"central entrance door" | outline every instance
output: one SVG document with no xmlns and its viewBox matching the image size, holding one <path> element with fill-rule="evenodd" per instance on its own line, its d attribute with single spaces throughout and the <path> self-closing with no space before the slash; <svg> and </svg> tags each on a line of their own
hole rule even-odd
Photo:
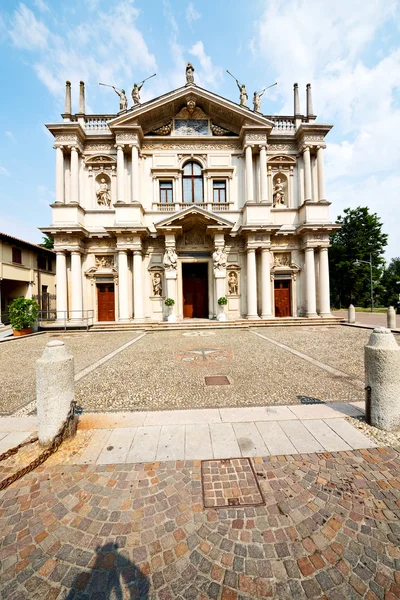
<svg viewBox="0 0 400 600">
<path fill-rule="evenodd" d="M 114 287 L 114 283 L 102 283 L 97 285 L 98 307 L 98 321 L 115 321 L 115 310 Z"/>
<path fill-rule="evenodd" d="M 208 263 L 182 263 L 183 292 L 183 314 L 184 318 L 208 318 Z"/>
<path fill-rule="evenodd" d="M 290 280 L 275 280 L 274 284 L 275 306 L 275 317 L 291 317 L 290 287 Z"/>
</svg>

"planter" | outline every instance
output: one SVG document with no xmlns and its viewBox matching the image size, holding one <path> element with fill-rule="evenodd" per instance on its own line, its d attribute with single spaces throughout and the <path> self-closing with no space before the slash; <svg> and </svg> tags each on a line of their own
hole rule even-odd
<svg viewBox="0 0 400 600">
<path fill-rule="evenodd" d="M 177 320 L 177 318 L 175 314 L 173 314 L 173 306 L 168 306 L 168 314 L 167 321 L 171 323 L 175 323 Z"/>
<path fill-rule="evenodd" d="M 224 311 L 224 305 L 218 305 L 218 311 L 217 320 L 220 321 L 227 321 L 227 317 Z"/>
<path fill-rule="evenodd" d="M 21 336 L 28 335 L 32 333 L 32 329 L 31 327 L 27 327 L 18 331 L 14 329 L 13 331 L 13 335 L 16 336 Z"/>
</svg>

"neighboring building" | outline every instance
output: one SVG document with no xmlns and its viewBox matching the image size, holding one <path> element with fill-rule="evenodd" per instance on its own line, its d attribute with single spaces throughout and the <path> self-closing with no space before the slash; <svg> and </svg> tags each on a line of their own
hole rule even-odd
<svg viewBox="0 0 400 600">
<path fill-rule="evenodd" d="M 55 137 L 56 161 L 56 201 L 53 205 L 52 225 L 41 229 L 54 237 L 57 256 L 57 310 L 73 310 L 72 317 L 84 310 L 94 310 L 94 321 L 162 320 L 166 316 L 165 297 L 174 298 L 177 317 L 213 317 L 217 312 L 218 297 L 227 296 L 227 318 L 266 319 L 289 316 L 330 317 L 328 257 L 329 234 L 338 228 L 329 218 L 329 203 L 325 196 L 324 139 L 332 126 L 316 124 L 311 101 L 311 87 L 307 85 L 307 115 L 300 115 L 297 83 L 294 87 L 294 116 L 266 116 L 245 106 L 247 93 L 242 90 L 240 105 L 195 85 L 190 64 L 185 86 L 142 104 L 135 89 L 133 108 L 127 110 L 126 96 L 120 97 L 122 111 L 115 115 L 85 115 L 84 82 L 80 86 L 79 112 L 73 115 L 71 109 L 71 86 L 67 81 L 65 114 L 61 123 L 46 125 Z M 255 108 L 259 110 L 260 97 L 255 99 Z"/>
<path fill-rule="evenodd" d="M 0 324 L 7 319 L 7 309 L 12 300 L 18 297 L 33 298 L 37 300 L 42 310 L 50 311 L 51 303 L 55 303 L 55 290 L 56 278 L 55 274 L 56 258 L 53 251 L 0 232 L 0 299 L 1 313 Z"/>
</svg>

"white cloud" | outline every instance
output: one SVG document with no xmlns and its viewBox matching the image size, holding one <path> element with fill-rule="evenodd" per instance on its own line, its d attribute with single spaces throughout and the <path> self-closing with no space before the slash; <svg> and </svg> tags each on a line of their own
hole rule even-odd
<svg viewBox="0 0 400 600">
<path fill-rule="evenodd" d="M 37 49 L 45 50 L 47 48 L 49 32 L 46 26 L 41 22 L 37 20 L 34 14 L 25 4 L 21 3 L 14 13 L 11 20 L 9 34 L 14 45 L 19 48 L 28 50 Z"/>
<path fill-rule="evenodd" d="M 9 177 L 10 175 L 9 171 L 4 167 L 0 165 L 0 175 L 6 176 Z"/>
<path fill-rule="evenodd" d="M 5 131 L 5 135 L 14 143 L 12 144 L 16 144 L 16 140 L 12 132 L 10 131 Z"/>
<path fill-rule="evenodd" d="M 192 23 L 197 20 L 201 18 L 202 15 L 195 8 L 193 2 L 190 2 L 187 7 L 186 10 L 186 19 L 189 24 L 190 27 L 192 27 Z"/>
<path fill-rule="evenodd" d="M 213 85 L 217 87 L 221 82 L 223 78 L 223 71 L 221 67 L 213 65 L 211 58 L 205 52 L 204 46 L 202 41 L 197 41 L 188 52 L 198 59 L 201 68 L 199 72 L 198 81 L 199 85 Z M 194 81 L 197 81 L 196 76 Z"/>
<path fill-rule="evenodd" d="M 42 0 L 34 0 L 34 3 L 37 8 L 42 12 L 47 12 L 50 10 L 47 4 Z"/>
</svg>

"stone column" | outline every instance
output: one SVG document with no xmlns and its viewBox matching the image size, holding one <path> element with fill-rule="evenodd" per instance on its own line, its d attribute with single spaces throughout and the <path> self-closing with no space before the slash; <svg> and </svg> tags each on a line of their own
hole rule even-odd
<svg viewBox="0 0 400 600">
<path fill-rule="evenodd" d="M 124 179 L 125 175 L 124 158 L 124 151 L 123 146 L 117 144 L 117 202 L 124 202 Z"/>
<path fill-rule="evenodd" d="M 267 171 L 267 161 L 266 146 L 262 145 L 260 148 L 260 184 L 261 202 L 268 202 L 268 194 Z"/>
<path fill-rule="evenodd" d="M 64 192 L 64 153 L 62 147 L 56 147 L 56 190 L 56 203 L 65 203 Z"/>
<path fill-rule="evenodd" d="M 247 318 L 252 319 L 258 319 L 257 306 L 257 288 L 256 265 L 256 253 L 254 248 L 248 248 L 247 251 Z"/>
<path fill-rule="evenodd" d="M 118 253 L 118 276 L 119 308 L 119 321 L 129 321 L 130 316 L 129 311 L 129 294 L 128 271 L 128 259 L 126 250 L 120 250 Z"/>
<path fill-rule="evenodd" d="M 1 301 L 2 285 L 2 278 L 0 278 L 0 326 L 4 325 L 2 324 L 1 315 L 2 317 L 1 312 Z"/>
<path fill-rule="evenodd" d="M 65 251 L 56 251 L 56 300 L 57 320 L 63 320 L 66 316 L 64 311 L 67 311 L 67 278 L 66 259 L 66 255 Z"/>
<path fill-rule="evenodd" d="M 132 145 L 131 148 L 132 172 L 131 189 L 131 202 L 139 202 L 139 157 L 138 148 L 136 145 Z"/>
<path fill-rule="evenodd" d="M 268 319 L 273 317 L 271 303 L 271 286 L 270 267 L 270 263 L 271 253 L 269 248 L 262 248 L 261 253 L 261 301 L 262 305 L 261 312 L 261 319 Z"/>
<path fill-rule="evenodd" d="M 134 250 L 133 255 L 133 273 L 134 317 L 135 320 L 141 320 L 144 318 L 143 307 L 143 283 L 142 260 L 142 254 L 141 250 Z"/>
<path fill-rule="evenodd" d="M 71 146 L 71 170 L 70 203 L 79 203 L 79 161 L 78 150 L 76 146 Z"/>
<path fill-rule="evenodd" d="M 81 320 L 83 315 L 82 314 L 82 276 L 81 259 L 81 255 L 80 251 L 72 251 L 71 254 L 71 312 L 71 319 L 76 320 Z"/>
<path fill-rule="evenodd" d="M 246 202 L 253 202 L 254 198 L 253 193 L 253 171 L 252 150 L 252 146 L 248 145 L 245 148 L 245 154 L 246 176 Z"/>
<path fill-rule="evenodd" d="M 319 255 L 319 291 L 320 313 L 320 317 L 331 317 L 330 306 L 330 298 L 329 275 L 328 248 L 320 248 Z"/>
<path fill-rule="evenodd" d="M 67 115 L 71 115 L 71 109 L 72 105 L 71 100 L 71 82 L 67 80 L 66 83 L 65 98 L 65 102 L 64 113 Z"/>
<path fill-rule="evenodd" d="M 324 154 L 323 156 L 324 148 L 320 145 L 317 150 L 317 161 L 318 183 L 318 201 L 325 200 L 325 182 L 324 161 Z"/>
<path fill-rule="evenodd" d="M 312 185 L 311 170 L 311 166 L 310 147 L 306 146 L 303 151 L 304 170 L 305 186 L 305 201 L 312 200 Z"/>
<path fill-rule="evenodd" d="M 316 310 L 316 296 L 315 275 L 314 252 L 314 248 L 305 248 L 305 272 L 306 302 L 306 317 L 314 318 L 318 316 Z"/>
</svg>

